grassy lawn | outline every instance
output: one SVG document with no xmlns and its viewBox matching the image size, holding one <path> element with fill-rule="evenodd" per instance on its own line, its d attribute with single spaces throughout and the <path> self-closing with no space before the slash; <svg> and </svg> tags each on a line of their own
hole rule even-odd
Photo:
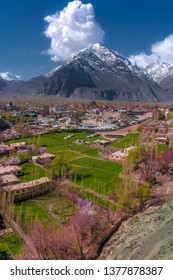
<svg viewBox="0 0 173 280">
<path fill-rule="evenodd" d="M 117 140 L 114 141 L 109 145 L 113 147 L 122 149 L 127 148 L 131 146 L 133 146 L 137 144 L 139 140 L 140 134 L 138 133 L 131 133 Z"/>
<path fill-rule="evenodd" d="M 62 132 L 58 132 L 54 133 L 51 133 L 42 135 L 35 137 L 22 138 L 20 139 L 8 141 L 7 144 L 20 142 L 33 143 L 46 146 L 47 148 L 47 152 L 54 153 L 64 152 L 64 150 L 73 150 L 89 156 L 98 157 L 98 149 L 93 149 L 86 146 L 78 145 L 73 142 L 76 140 L 83 140 L 87 141 L 91 143 L 96 140 L 99 139 L 103 139 L 100 137 L 87 138 L 88 135 L 91 135 L 91 133 L 86 133 L 82 132 L 78 133 Z M 65 139 L 65 138 L 70 135 L 74 135 L 72 137 Z M 73 155 L 69 153 L 70 157 Z"/>
<path fill-rule="evenodd" d="M 72 202 L 65 198 L 62 194 L 60 195 L 58 191 L 54 189 L 54 191 L 45 195 L 38 197 L 34 198 L 34 199 L 15 204 L 15 219 L 21 224 L 24 231 L 27 232 L 31 228 L 33 223 L 36 221 L 38 221 L 42 223 L 46 226 L 46 225 L 50 225 L 54 228 L 59 228 L 63 226 L 66 222 L 68 217 L 74 213 L 74 206 Z"/>
<path fill-rule="evenodd" d="M 110 191 L 113 191 L 115 184 L 120 184 L 121 180 L 118 175 L 122 172 L 122 167 L 119 163 L 109 162 L 99 160 L 99 148 L 92 148 L 87 145 L 76 144 L 74 140 L 79 140 L 79 139 L 87 141 L 91 143 L 97 139 L 102 139 L 98 136 L 91 138 L 87 138 L 87 136 L 91 135 L 91 132 L 87 133 L 79 132 L 81 133 L 65 132 L 57 132 L 43 135 L 35 137 L 24 138 L 12 141 L 10 142 L 17 142 L 38 143 L 41 145 L 47 146 L 47 151 L 65 157 L 70 160 L 73 165 L 71 170 L 76 174 L 74 180 L 77 185 L 92 189 L 99 193 L 103 194 L 108 195 Z M 22 182 L 36 179 L 49 175 L 44 169 L 29 162 L 22 165 L 23 175 L 19 177 Z M 131 141 L 136 142 L 139 138 L 139 133 L 131 133 L 131 134 L 121 139 L 114 141 L 114 145 L 124 146 L 128 146 L 127 143 L 131 146 Z M 46 201 L 43 203 L 46 204 Z"/>
<path fill-rule="evenodd" d="M 78 159 L 71 162 L 71 164 L 77 165 L 80 166 L 86 166 L 86 167 L 98 165 L 103 163 L 103 161 L 87 157 L 83 157 L 83 158 Z"/>
<path fill-rule="evenodd" d="M 69 161 L 70 161 L 74 160 L 80 157 L 81 155 L 72 151 L 67 150 L 65 151 L 61 151 L 57 153 L 57 157 L 58 156 L 62 157 L 68 160 Z"/>
<path fill-rule="evenodd" d="M 103 162 L 103 164 L 98 167 L 100 171 L 101 170 L 109 172 L 118 174 L 122 172 L 122 164 L 120 164 L 115 162 L 111 162 L 107 161 L 109 162 Z"/>
<path fill-rule="evenodd" d="M 28 162 L 26 163 L 25 163 L 21 166 L 22 168 L 22 172 L 23 172 L 21 176 L 19 176 L 19 180 L 22 182 L 25 182 L 38 179 L 42 177 L 47 177 L 48 173 L 48 172 L 45 171 L 45 170 L 38 166 L 33 164 L 34 163 Z"/>
<path fill-rule="evenodd" d="M 39 198 L 34 199 L 34 203 L 35 203 L 50 215 L 54 222 L 54 223 L 57 227 L 61 227 L 62 226 L 66 223 L 69 216 L 73 214 L 75 210 L 74 205 L 71 201 L 66 198 L 61 193 L 61 196 L 57 190 L 54 190 L 54 191 L 50 193 L 43 196 L 37 197 Z"/>
<path fill-rule="evenodd" d="M 121 179 L 119 175 L 122 171 L 122 165 L 117 163 L 109 162 L 104 164 L 97 167 L 95 167 L 88 170 L 84 170 L 84 171 L 78 173 L 73 180 L 74 183 L 85 188 L 92 189 L 96 192 L 103 194 L 108 196 L 110 192 L 115 190 L 115 185 L 117 185 L 121 183 Z"/>
<path fill-rule="evenodd" d="M 4 253 L 10 255 L 14 258 L 20 253 L 23 247 L 23 246 L 22 242 L 18 236 L 12 233 L 10 233 L 0 238 L 0 259 L 4 258 L 3 257 Z"/>
<path fill-rule="evenodd" d="M 40 197 L 20 203 L 15 204 L 14 209 L 14 220 L 18 222 L 26 233 L 29 231 L 35 221 L 39 221 L 45 226 L 51 226 L 51 228 L 57 228 L 61 229 L 67 221 L 68 217 L 74 213 L 75 209 L 74 204 L 63 196 L 59 194 L 58 190 L 54 190 L 54 191 L 50 193 Z M 6 259 L 7 254 L 15 258 L 22 251 L 23 247 L 22 242 L 18 236 L 12 233 L 10 233 L 0 238 L 0 259 Z"/>
<path fill-rule="evenodd" d="M 164 152 L 168 150 L 169 149 L 168 145 L 160 144 L 158 144 L 158 149 L 160 152 Z"/>
<path fill-rule="evenodd" d="M 46 212 L 46 211 L 37 205 L 34 200 L 29 200 L 19 203 L 15 204 L 15 219 L 17 222 L 17 223 L 21 224 L 22 227 L 25 232 L 29 232 L 28 231 L 32 226 L 32 225 L 35 221 L 39 221 L 43 223 L 44 224 L 51 224 L 52 222 L 52 220 Z"/>
<path fill-rule="evenodd" d="M 96 157 L 100 157 L 98 156 L 99 150 L 100 149 L 96 149 L 94 148 L 95 149 L 86 146 L 78 145 L 74 145 L 70 147 L 70 149 L 75 150 L 79 151 L 78 152 L 87 156 Z"/>
<path fill-rule="evenodd" d="M 71 186 L 70 189 L 74 190 L 76 192 L 82 197 L 86 198 L 93 202 L 98 204 L 98 205 L 111 208 L 113 210 L 115 210 L 116 206 L 113 202 L 112 204 L 111 202 L 100 197 L 86 191 L 75 187 L 76 186 Z"/>
</svg>

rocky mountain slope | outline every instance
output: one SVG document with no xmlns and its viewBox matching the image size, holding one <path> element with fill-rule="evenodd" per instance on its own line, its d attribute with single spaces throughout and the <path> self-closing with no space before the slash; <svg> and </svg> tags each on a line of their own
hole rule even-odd
<svg viewBox="0 0 173 280">
<path fill-rule="evenodd" d="M 156 64 L 152 64 L 146 67 L 146 68 L 144 71 L 144 72 L 148 77 L 152 79 L 156 82 L 171 96 L 171 93 L 173 96 L 173 65 L 166 63 L 160 63 Z"/>
<path fill-rule="evenodd" d="M 94 99 L 127 101 L 148 102 L 164 102 L 173 99 L 171 90 L 173 87 L 173 82 L 167 81 L 173 77 L 167 73 L 173 72 L 171 66 L 164 64 L 159 69 L 159 66 L 151 66 L 143 71 L 140 70 L 135 66 L 125 57 L 98 43 L 89 48 L 81 51 L 61 66 L 58 67 L 49 73 L 32 79 L 28 81 L 19 80 L 19 77 L 7 72 L 0 75 L 0 94 L 29 94 L 33 95 L 37 94 L 46 95 L 54 95 L 59 97 L 81 99 Z M 166 79 L 162 79 L 162 77 L 166 75 Z M 166 87 L 169 82 L 169 89 Z"/>
<path fill-rule="evenodd" d="M 166 97 L 164 91 L 154 81 L 150 79 L 136 67 L 132 65 L 128 59 L 116 53 L 100 44 L 95 44 L 89 49 L 84 49 L 51 74 L 47 76 L 47 80 L 39 93 L 51 95 L 56 95 L 62 97 L 82 99 L 96 99 L 119 100 L 126 101 L 124 100 L 150 102 L 165 101 Z"/>
<path fill-rule="evenodd" d="M 120 259 L 124 260 L 128 259 L 133 260 L 156 259 L 173 259 L 173 237 L 172 233 L 173 215 L 173 182 L 171 179 L 170 182 L 166 182 L 167 186 L 171 188 L 171 192 L 167 202 L 158 206 L 148 208 L 145 212 L 139 214 L 122 223 L 122 224 L 118 230 L 111 238 L 104 248 L 99 258 L 103 260 L 113 260 Z"/>
</svg>

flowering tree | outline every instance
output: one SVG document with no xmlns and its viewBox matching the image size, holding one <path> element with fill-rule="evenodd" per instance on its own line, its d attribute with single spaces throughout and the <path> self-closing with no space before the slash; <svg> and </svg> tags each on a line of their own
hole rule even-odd
<svg viewBox="0 0 173 280">
<path fill-rule="evenodd" d="M 169 167 L 170 164 L 173 163 L 173 149 L 169 149 L 168 151 L 164 152 L 162 156 L 159 159 L 159 167 L 160 171 L 164 173 L 168 171 Z"/>
<path fill-rule="evenodd" d="M 41 146 L 39 149 L 39 154 L 43 154 L 46 153 L 47 149 L 46 147 Z"/>
<path fill-rule="evenodd" d="M 33 260 L 31 259 L 44 260 L 62 260 L 75 259 L 79 259 L 79 255 L 75 247 L 71 233 L 65 229 L 64 231 L 57 231 L 53 230 L 50 228 L 46 228 L 39 222 L 35 222 L 31 231 L 28 237 L 30 238 L 31 242 L 30 241 L 30 246 L 26 248 L 26 249 L 19 257 L 20 259 L 29 260 L 27 259 Z"/>
</svg>

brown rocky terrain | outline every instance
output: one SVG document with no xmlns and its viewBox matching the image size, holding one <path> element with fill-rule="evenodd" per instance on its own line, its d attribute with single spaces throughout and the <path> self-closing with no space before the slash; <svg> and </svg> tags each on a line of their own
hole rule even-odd
<svg viewBox="0 0 173 280">
<path fill-rule="evenodd" d="M 173 260 L 173 179 L 168 179 L 163 183 L 162 188 L 165 194 L 167 193 L 167 201 L 162 204 L 155 206 L 151 206 L 145 211 L 136 215 L 122 223 L 117 232 L 115 233 L 104 247 L 98 259 L 107 260 L 124 260 L 128 259 L 133 260 L 135 259 L 140 260 L 168 259 Z"/>
</svg>

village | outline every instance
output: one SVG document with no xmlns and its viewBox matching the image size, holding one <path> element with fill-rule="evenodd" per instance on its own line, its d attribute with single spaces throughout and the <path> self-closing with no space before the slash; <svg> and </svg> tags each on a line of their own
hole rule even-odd
<svg viewBox="0 0 173 280">
<path fill-rule="evenodd" d="M 53 107 L 46 107 L 21 113 L 20 109 L 11 104 L 1 106 L 1 113 L 0 152 L 0 209 L 2 217 L 15 220 L 13 205 L 21 205 L 39 199 L 57 191 L 60 185 L 66 184 L 69 192 L 98 205 L 107 209 L 116 209 L 119 204 L 119 194 L 115 189 L 121 190 L 122 183 L 127 185 L 135 183 L 135 190 L 128 194 L 130 203 L 126 205 L 122 204 L 122 209 L 125 213 L 143 210 L 150 199 L 151 194 L 150 187 L 154 189 L 154 200 L 158 200 L 160 196 L 165 196 L 166 191 L 162 187 L 162 178 L 166 173 L 171 179 L 173 174 L 172 168 L 173 162 L 172 152 L 173 142 L 173 137 L 172 109 L 167 107 L 153 108 L 149 105 L 142 109 L 136 105 L 123 107 L 119 105 L 110 106 L 103 104 L 97 108 L 95 102 L 88 104 L 82 104 L 80 109 L 73 104 L 73 108 L 69 110 L 70 104 Z M 147 195 L 142 194 L 142 200 L 137 190 L 143 191 L 143 186 L 147 184 Z M 9 232 L 3 228 L 0 237 L 8 235 L 11 230 L 9 226 Z M 137 196 L 133 208 L 131 203 L 133 195 Z M 51 215 L 52 210 L 51 205 L 45 211 Z M 129 163 L 130 156 L 133 160 Z M 132 173 L 134 182 L 131 181 Z"/>
</svg>

